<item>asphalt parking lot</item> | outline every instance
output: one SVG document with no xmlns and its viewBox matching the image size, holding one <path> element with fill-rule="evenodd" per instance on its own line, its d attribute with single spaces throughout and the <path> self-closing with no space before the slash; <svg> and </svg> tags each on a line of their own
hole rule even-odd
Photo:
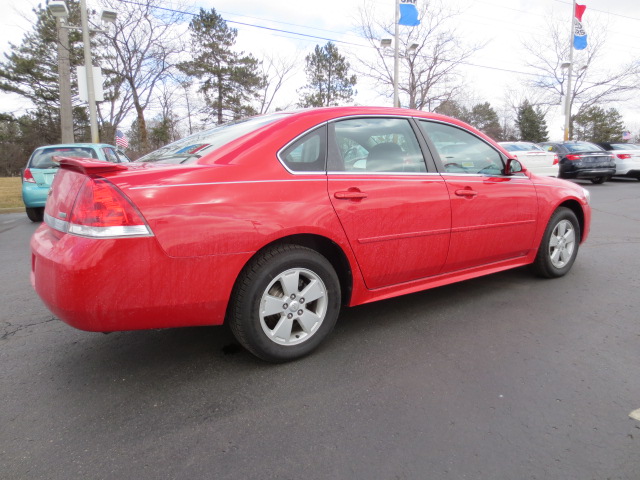
<svg viewBox="0 0 640 480">
<path fill-rule="evenodd" d="M 29 285 L 29 238 L 36 227 L 22 214 L 0 214 L 0 477 L 4 479 L 180 479 L 184 478 L 247 479 L 629 479 L 640 479 L 640 421 L 629 416 L 640 404 L 640 182 L 619 180 L 600 185 L 582 184 L 592 192 L 593 229 L 570 274 L 558 280 L 541 280 L 520 269 L 343 311 L 334 334 L 312 356 L 286 365 L 267 365 L 239 348 L 225 327 L 196 328 L 103 334 L 79 332 L 56 319 L 42 304 Z"/>
</svg>

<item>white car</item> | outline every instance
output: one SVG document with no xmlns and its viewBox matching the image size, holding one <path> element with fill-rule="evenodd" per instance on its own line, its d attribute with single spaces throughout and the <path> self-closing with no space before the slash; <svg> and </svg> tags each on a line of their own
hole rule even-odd
<svg viewBox="0 0 640 480">
<path fill-rule="evenodd" d="M 611 143 L 605 142 L 596 144 L 614 155 L 614 159 L 616 166 L 616 171 L 615 176 L 624 176 L 640 180 L 640 147 L 634 144 L 620 143 Z"/>
<path fill-rule="evenodd" d="M 558 177 L 559 172 L 559 158 L 557 154 L 545 150 L 534 143 L 530 142 L 499 142 L 500 145 L 512 155 L 512 157 L 518 159 L 528 170 L 537 175 Z"/>
</svg>

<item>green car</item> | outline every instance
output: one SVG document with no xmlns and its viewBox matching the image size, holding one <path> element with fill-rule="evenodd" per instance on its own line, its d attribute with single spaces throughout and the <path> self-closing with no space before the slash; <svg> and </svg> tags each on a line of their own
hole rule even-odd
<svg viewBox="0 0 640 480">
<path fill-rule="evenodd" d="M 107 144 L 76 143 L 72 144 L 49 145 L 36 148 L 29 159 L 22 175 L 22 196 L 28 218 L 35 223 L 43 220 L 44 208 L 53 179 L 59 167 L 53 158 L 57 156 L 91 158 L 102 161 L 106 161 L 114 163 L 123 163 L 132 161 L 117 147 Z"/>
</svg>

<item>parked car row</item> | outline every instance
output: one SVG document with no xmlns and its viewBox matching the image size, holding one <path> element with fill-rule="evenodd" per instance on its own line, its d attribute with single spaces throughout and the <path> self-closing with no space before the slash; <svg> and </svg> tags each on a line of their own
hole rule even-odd
<svg viewBox="0 0 640 480">
<path fill-rule="evenodd" d="M 595 143 L 575 141 L 568 142 L 544 142 L 537 144 L 529 142 L 501 142 L 500 144 L 516 158 L 520 160 L 527 169 L 538 175 L 554 176 L 567 179 L 587 179 L 596 184 L 603 183 L 614 176 L 619 176 L 640 179 L 640 146 L 634 144 L 620 143 Z"/>
</svg>

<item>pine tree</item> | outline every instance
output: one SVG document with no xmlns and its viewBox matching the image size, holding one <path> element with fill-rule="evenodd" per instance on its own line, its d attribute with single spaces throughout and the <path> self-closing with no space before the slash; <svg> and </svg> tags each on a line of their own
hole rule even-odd
<svg viewBox="0 0 640 480">
<path fill-rule="evenodd" d="M 548 140 L 548 134 L 546 122 L 543 113 L 539 108 L 535 110 L 531 104 L 526 99 L 518 108 L 516 119 L 516 125 L 520 132 L 520 140 L 532 142 L 536 143 L 546 141 Z"/>
<path fill-rule="evenodd" d="M 197 78 L 201 81 L 200 91 L 204 94 L 206 105 L 212 109 L 218 125 L 230 119 L 236 119 L 256 114 L 256 110 L 251 104 L 257 97 L 264 80 L 258 73 L 259 61 L 251 55 L 246 55 L 232 51 L 237 37 L 237 30 L 229 27 L 213 7 L 210 11 L 200 10 L 199 14 L 190 21 L 189 29 L 191 33 L 191 52 L 192 60 L 178 64 L 178 68 L 187 75 Z"/>
<path fill-rule="evenodd" d="M 336 106 L 342 103 L 348 103 L 352 101 L 357 80 L 355 75 L 349 76 L 350 64 L 346 61 L 344 56 L 340 55 L 336 46 L 329 41 L 323 48 L 316 44 L 314 52 L 306 56 L 306 70 L 308 83 L 302 90 L 302 95 L 299 103 L 300 107 L 313 107 Z"/>
<path fill-rule="evenodd" d="M 626 130 L 620 114 L 614 107 L 606 111 L 602 107 L 596 106 L 592 106 L 575 116 L 574 121 L 574 134 L 577 140 L 582 140 L 594 142 L 617 142 L 622 141 L 622 133 Z"/>
<path fill-rule="evenodd" d="M 30 117 L 40 123 L 39 145 L 49 143 L 56 143 L 60 142 L 59 94 L 57 51 L 57 35 L 55 18 L 47 13 L 47 9 L 40 6 L 33 10 L 36 20 L 31 31 L 26 34 L 19 45 L 10 42 L 11 54 L 5 54 L 5 61 L 0 64 L 0 90 L 9 93 L 14 93 L 29 101 L 34 108 L 27 116 L 21 119 L 21 124 L 27 124 L 26 118 Z M 81 33 L 72 30 L 69 35 L 70 49 L 70 59 L 73 76 L 76 66 L 82 63 Z M 70 22 L 79 23 L 79 3 L 71 1 L 67 3 L 70 10 Z M 77 82 L 72 77 L 72 93 L 77 95 Z M 80 112 L 85 109 L 77 106 L 74 110 L 74 121 Z"/>
<path fill-rule="evenodd" d="M 488 101 L 483 103 L 474 105 L 465 120 L 473 126 L 487 135 L 497 140 L 502 140 L 502 128 L 497 114 Z"/>
</svg>

